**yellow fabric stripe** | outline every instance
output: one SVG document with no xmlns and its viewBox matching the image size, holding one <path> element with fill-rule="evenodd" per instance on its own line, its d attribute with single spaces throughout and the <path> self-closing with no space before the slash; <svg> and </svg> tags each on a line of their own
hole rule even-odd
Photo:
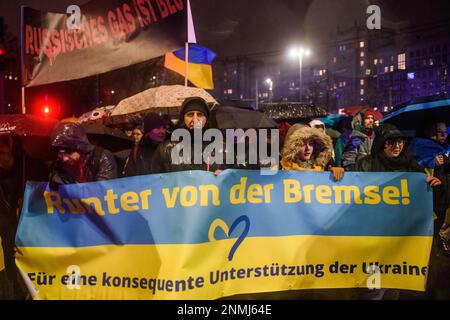
<svg viewBox="0 0 450 320">
<path fill-rule="evenodd" d="M 204 65 L 188 63 L 188 79 L 197 87 L 207 89 L 214 89 L 212 74 L 212 67 L 209 65 Z M 172 53 L 168 53 L 165 57 L 165 67 L 176 72 L 181 75 L 185 77 L 185 62 L 179 59 Z"/>
<path fill-rule="evenodd" d="M 247 238 L 237 250 L 231 263 L 227 258 L 229 252 L 236 239 L 229 239 L 194 245 L 149 245 L 103 246 L 76 248 L 50 248 L 22 247 L 16 261 L 19 268 L 27 273 L 45 272 L 46 275 L 56 275 L 55 285 L 38 284 L 35 278 L 31 279 L 37 287 L 39 299 L 215 299 L 236 294 L 317 288 L 347 288 L 366 287 L 370 275 L 363 272 L 361 263 L 378 261 L 381 265 L 418 265 L 419 275 L 385 273 L 381 275 L 381 287 L 424 291 L 425 277 L 422 272 L 427 265 L 433 237 L 362 237 L 326 236 L 288 236 L 265 238 Z M 156 289 L 154 293 L 148 287 L 138 288 L 122 287 L 122 277 L 135 277 L 139 279 L 157 278 L 162 280 L 183 281 L 187 284 L 190 276 L 194 284 L 201 276 L 204 280 L 203 286 L 179 291 L 161 290 Z M 271 266 L 277 262 L 280 269 L 283 264 L 297 266 L 312 264 L 324 264 L 324 275 L 320 277 L 319 269 L 306 275 L 263 276 L 257 277 L 254 270 L 258 267 Z M 61 283 L 61 278 L 72 264 L 79 266 L 82 275 L 98 277 L 97 285 L 83 285 L 78 289 L 71 289 Z M 219 272 L 219 280 L 222 273 L 231 276 L 233 270 L 244 269 L 244 278 L 229 279 L 212 284 L 215 275 Z M 352 273 L 331 273 L 329 267 L 337 261 L 341 264 L 356 265 Z M 118 276 L 121 282 L 117 287 L 102 286 L 103 272 L 112 277 Z"/>
</svg>

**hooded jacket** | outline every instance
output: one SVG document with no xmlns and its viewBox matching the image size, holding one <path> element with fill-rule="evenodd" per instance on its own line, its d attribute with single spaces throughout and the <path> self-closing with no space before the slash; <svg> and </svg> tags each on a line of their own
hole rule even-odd
<svg viewBox="0 0 450 320">
<path fill-rule="evenodd" d="M 194 110 L 202 111 L 208 119 L 205 125 L 202 129 L 202 138 L 204 132 L 211 127 L 211 122 L 209 116 L 209 109 L 205 103 L 194 98 L 185 101 L 181 110 L 176 129 L 184 129 L 188 130 L 190 137 L 190 145 L 191 149 L 190 160 L 184 152 L 180 152 L 184 156 L 179 159 L 172 159 L 172 150 L 177 147 L 181 147 L 181 141 L 173 141 L 170 139 L 165 141 L 158 146 L 153 156 L 151 166 L 151 173 L 161 173 L 193 170 L 212 171 L 225 168 L 224 164 L 208 163 L 208 159 L 203 159 L 203 152 L 209 142 L 202 142 L 201 154 L 196 155 L 202 159 L 202 163 L 198 164 L 194 163 L 195 156 L 194 139 L 194 130 L 190 130 L 185 126 L 184 119 L 184 115 L 188 112 Z M 219 159 L 226 160 L 225 145 L 221 149 L 216 151 L 220 153 Z M 174 153 L 179 154 L 179 151 Z"/>
<path fill-rule="evenodd" d="M 287 132 L 282 152 L 282 158 L 280 163 L 283 169 L 288 170 L 308 170 L 323 171 L 331 161 L 332 157 L 332 142 L 331 138 L 317 129 L 301 124 L 295 124 Z M 299 160 L 297 156 L 299 148 L 307 139 L 312 139 L 316 144 L 310 161 L 307 162 Z"/>
<path fill-rule="evenodd" d="M 343 167 L 347 170 L 359 160 L 366 156 L 370 154 L 373 141 L 374 141 L 374 132 L 370 137 L 364 133 L 365 129 L 364 124 L 365 115 L 366 111 L 363 109 L 355 115 L 352 121 L 352 127 L 354 128 L 344 148 L 341 159 Z"/>
<path fill-rule="evenodd" d="M 109 151 L 100 147 L 91 145 L 82 126 L 76 123 L 61 123 L 55 127 L 52 136 L 52 147 L 55 149 L 65 149 L 74 150 L 85 156 L 86 160 L 86 165 L 84 169 L 84 180 L 88 182 L 105 180 L 117 178 L 117 166 L 113 154 Z M 63 165 L 58 159 L 50 173 L 49 181 L 51 189 L 57 189 L 59 185 L 64 184 L 80 183 L 65 170 Z"/>
<path fill-rule="evenodd" d="M 379 128 L 373 143 L 371 150 L 371 155 L 365 157 L 358 161 L 354 167 L 354 171 L 369 172 L 424 172 L 424 168 L 417 163 L 408 152 L 406 144 L 403 147 L 402 151 L 398 157 L 392 158 L 387 157 L 384 153 L 384 148 L 386 140 L 402 137 L 404 138 L 404 136 L 393 124 L 386 123 Z"/>
</svg>

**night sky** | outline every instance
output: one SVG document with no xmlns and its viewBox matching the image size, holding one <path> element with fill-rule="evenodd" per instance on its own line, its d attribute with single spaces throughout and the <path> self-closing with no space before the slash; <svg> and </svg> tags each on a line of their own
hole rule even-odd
<svg viewBox="0 0 450 320">
<path fill-rule="evenodd" d="M 357 0 L 227 0 L 191 0 L 198 42 L 216 52 L 221 56 L 227 56 L 284 50 L 294 43 L 306 43 L 313 48 L 318 47 L 326 43 L 330 33 L 336 30 L 337 24 L 342 28 L 351 27 L 355 22 L 364 23 L 367 18 L 366 9 L 370 4 L 376 4 L 381 7 L 382 19 L 382 25 L 391 26 L 400 23 L 416 24 L 436 20 L 450 19 L 450 10 L 448 10 L 448 0 L 411 1 L 407 0 L 381 0 L 375 1 Z M 12 34 L 19 35 L 20 5 L 27 5 L 45 11 L 64 12 L 67 6 L 71 4 L 82 4 L 86 2 L 82 0 L 22 0 L 18 1 L 0 1 L 0 15 L 3 15 Z"/>
</svg>

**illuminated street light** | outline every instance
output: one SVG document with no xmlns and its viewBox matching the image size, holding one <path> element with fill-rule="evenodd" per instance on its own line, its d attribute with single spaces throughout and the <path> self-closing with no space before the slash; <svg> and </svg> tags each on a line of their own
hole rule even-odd
<svg viewBox="0 0 450 320">
<path fill-rule="evenodd" d="M 303 56 L 310 56 L 312 51 L 308 48 L 300 47 L 294 47 L 290 49 L 289 48 L 288 54 L 290 58 L 298 58 L 299 64 L 299 102 L 301 102 L 302 98 L 302 72 Z"/>
</svg>

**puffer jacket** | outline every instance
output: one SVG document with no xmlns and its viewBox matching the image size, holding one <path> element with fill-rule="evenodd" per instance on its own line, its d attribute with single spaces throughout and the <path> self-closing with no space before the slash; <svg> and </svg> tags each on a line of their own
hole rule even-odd
<svg viewBox="0 0 450 320">
<path fill-rule="evenodd" d="M 288 130 L 282 152 L 281 161 L 280 163 L 283 169 L 288 170 L 301 170 L 301 168 L 309 170 L 321 171 L 325 170 L 332 160 L 332 151 L 333 147 L 331 138 L 317 129 L 300 124 L 296 124 Z M 300 161 L 297 157 L 299 148 L 307 139 L 313 139 L 316 144 L 311 160 L 307 163 Z"/>
</svg>

